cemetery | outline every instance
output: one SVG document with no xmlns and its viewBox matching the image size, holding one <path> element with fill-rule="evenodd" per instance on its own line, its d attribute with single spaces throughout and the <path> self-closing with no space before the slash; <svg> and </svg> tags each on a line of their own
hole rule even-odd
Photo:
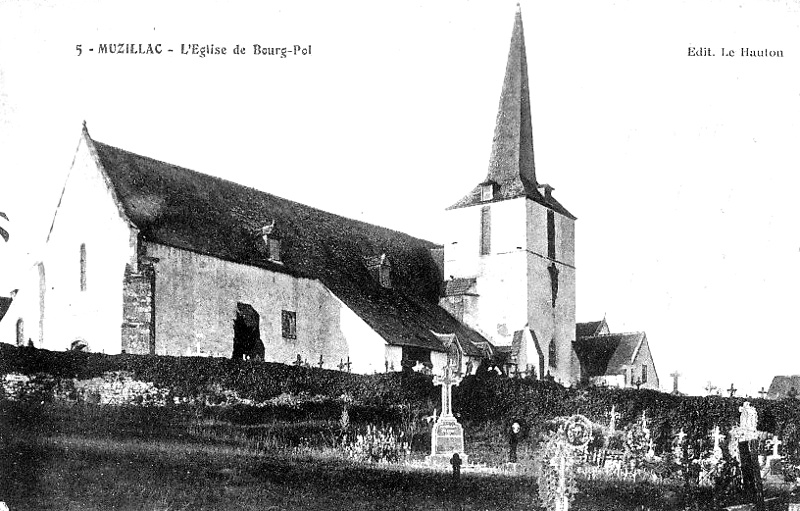
<svg viewBox="0 0 800 511">
<path fill-rule="evenodd" d="M 599 509 L 796 509 L 800 496 L 796 491 L 800 474 L 800 412 L 794 401 L 711 396 L 693 397 L 646 390 L 599 388 L 565 388 L 553 382 L 501 377 L 491 373 L 463 377 L 448 367 L 441 375 L 391 373 L 366 376 L 313 368 L 193 358 L 117 356 L 72 352 L 59 353 L 0 345 L 0 464 L 0 499 L 12 509 L 346 509 Z"/>
</svg>

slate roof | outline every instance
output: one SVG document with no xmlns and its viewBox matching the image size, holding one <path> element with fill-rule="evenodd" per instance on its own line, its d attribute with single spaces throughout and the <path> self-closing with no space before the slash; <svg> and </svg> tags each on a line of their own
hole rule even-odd
<svg viewBox="0 0 800 511">
<path fill-rule="evenodd" d="M 637 349 L 645 340 L 645 332 L 634 332 L 632 333 L 615 333 L 584 337 L 580 338 L 573 343 L 574 348 L 583 369 L 588 377 L 619 374 L 623 372 L 623 366 L 631 364 Z"/>
<path fill-rule="evenodd" d="M 794 388 L 798 396 L 800 396 L 800 375 L 794 375 L 790 376 L 775 376 L 772 381 L 768 390 L 767 398 L 776 399 L 784 398 L 788 396 L 791 388 Z"/>
<path fill-rule="evenodd" d="M 440 351 L 446 351 L 432 331 L 457 334 L 468 354 L 479 356 L 481 352 L 472 342 L 487 342 L 481 335 L 460 323 L 437 304 L 442 284 L 439 270 L 431 253 L 438 245 L 403 233 L 326 212 L 229 181 L 135 154 L 91 139 L 84 128 L 84 135 L 94 150 L 126 215 L 139 230 L 144 240 L 286 274 L 319 280 L 390 344 L 415 346 Z M 369 273 L 363 259 L 383 253 L 392 261 L 392 289 L 383 288 Z M 269 261 L 266 245 L 261 237 L 261 228 L 273 221 L 281 242 L 281 263 Z"/>
<path fill-rule="evenodd" d="M 9 297 L 0 297 L 0 320 L 2 320 L 9 308 L 13 300 Z"/>
<path fill-rule="evenodd" d="M 588 322 L 580 323 L 576 323 L 576 338 L 579 339 L 583 337 L 593 336 L 598 334 L 605 321 L 604 319 L 599 321 Z"/>
<path fill-rule="evenodd" d="M 473 288 L 477 282 L 477 278 L 456 278 L 445 281 L 445 287 L 444 296 L 473 295 L 477 296 L 477 294 Z"/>
<path fill-rule="evenodd" d="M 481 202 L 481 188 L 483 184 L 496 184 L 493 201 L 510 199 L 524 196 L 570 218 L 575 219 L 551 194 L 543 195 L 538 189 L 535 169 L 527 60 L 521 14 L 518 9 L 515 18 L 505 76 L 498 110 L 488 171 L 486 179 L 468 194 L 448 209 L 470 206 Z"/>
</svg>

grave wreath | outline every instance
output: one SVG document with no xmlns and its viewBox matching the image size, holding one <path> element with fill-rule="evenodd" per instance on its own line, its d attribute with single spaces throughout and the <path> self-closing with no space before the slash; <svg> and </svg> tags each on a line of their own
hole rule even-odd
<svg viewBox="0 0 800 511">
<path fill-rule="evenodd" d="M 574 415 L 568 419 L 560 422 L 557 431 L 547 433 L 540 449 L 540 468 L 538 482 L 538 490 L 541 503 L 549 510 L 562 511 L 567 511 L 569 503 L 577 492 L 577 487 L 575 479 L 576 465 L 582 460 L 592 436 L 592 422 L 582 415 Z"/>
</svg>

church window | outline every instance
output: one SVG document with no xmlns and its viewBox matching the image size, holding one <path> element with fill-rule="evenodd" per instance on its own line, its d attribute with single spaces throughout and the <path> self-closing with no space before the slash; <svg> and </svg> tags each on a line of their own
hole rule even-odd
<svg viewBox="0 0 800 511">
<path fill-rule="evenodd" d="M 488 205 L 481 208 L 480 231 L 481 238 L 480 239 L 480 255 L 486 255 L 490 254 L 491 246 L 491 232 L 490 209 Z"/>
<path fill-rule="evenodd" d="M 554 212 L 551 210 L 547 210 L 547 234 L 548 256 L 551 259 L 556 259 L 555 233 L 555 221 Z"/>
<path fill-rule="evenodd" d="M 282 310 L 282 337 L 288 339 L 297 339 L 296 322 L 296 312 L 292 311 Z"/>
<path fill-rule="evenodd" d="M 16 323 L 16 342 L 18 346 L 24 346 L 24 320 L 21 318 L 19 318 Z"/>
<path fill-rule="evenodd" d="M 557 367 L 557 350 L 555 338 L 552 338 L 549 347 L 548 359 L 548 363 L 550 367 L 555 368 Z"/>
<path fill-rule="evenodd" d="M 86 258 L 86 246 L 84 242 L 80 246 L 80 291 L 86 291 L 87 284 L 86 277 L 86 267 L 87 263 Z"/>
<path fill-rule="evenodd" d="M 551 284 L 551 297 L 552 307 L 555 307 L 559 288 L 559 282 L 558 277 L 560 272 L 554 262 L 548 268 L 550 276 Z"/>
<path fill-rule="evenodd" d="M 642 364 L 642 372 L 641 381 L 642 383 L 646 383 L 648 378 L 648 368 L 646 364 Z"/>
</svg>

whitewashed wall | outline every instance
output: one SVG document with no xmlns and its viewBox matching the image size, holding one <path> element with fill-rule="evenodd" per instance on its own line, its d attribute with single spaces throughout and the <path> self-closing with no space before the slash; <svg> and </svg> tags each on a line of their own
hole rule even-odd
<svg viewBox="0 0 800 511">
<path fill-rule="evenodd" d="M 124 218 L 114 198 L 109 184 L 99 168 L 86 137 L 82 136 L 58 207 L 42 260 L 45 274 L 44 301 L 43 348 L 54 350 L 68 349 L 73 341 L 79 338 L 87 342 L 92 352 L 119 353 L 121 349 L 122 293 L 124 271 L 126 263 L 135 263 L 135 232 Z M 86 290 L 81 291 L 80 262 L 80 248 L 82 243 L 86 248 Z M 37 288 L 26 289 L 26 294 L 37 295 Z M 33 318 L 25 324 L 35 325 Z"/>
<path fill-rule="evenodd" d="M 325 368 L 334 369 L 350 356 L 352 372 L 365 373 L 385 371 L 386 342 L 356 314 L 337 298 L 321 282 L 227 261 L 155 243 L 146 243 L 147 255 L 157 258 L 155 299 L 156 353 L 166 355 L 183 355 L 206 354 L 230 357 L 233 351 L 233 327 L 237 302 L 248 303 L 260 314 L 260 333 L 265 349 L 265 360 L 290 364 L 299 356 L 316 367 L 321 354 Z M 283 310 L 296 312 L 296 339 L 283 338 L 281 316 Z"/>
</svg>

